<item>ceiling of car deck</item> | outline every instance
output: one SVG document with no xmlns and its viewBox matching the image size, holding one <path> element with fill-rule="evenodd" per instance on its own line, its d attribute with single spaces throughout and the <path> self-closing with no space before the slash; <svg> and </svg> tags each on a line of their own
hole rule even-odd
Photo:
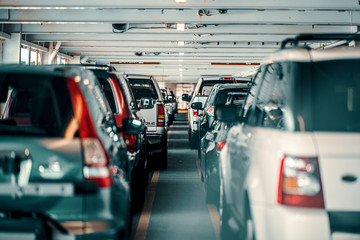
<svg viewBox="0 0 360 240">
<path fill-rule="evenodd" d="M 50 1 L 46 0 L 0 0 L 0 23 L 2 23 L 2 32 L 6 34 L 22 32 L 24 40 L 42 45 L 51 42 L 61 42 L 60 52 L 73 56 L 81 56 L 83 61 L 102 64 L 112 64 L 120 71 L 129 73 L 152 74 L 165 81 L 184 82 L 194 82 L 202 75 L 251 75 L 267 55 L 276 50 L 282 40 L 300 33 L 324 33 L 333 32 L 342 33 L 357 32 L 360 24 L 360 6 L 357 0 L 340 1 L 336 0 L 258 0 L 251 1 L 229 0 L 189 0 L 185 3 L 177 3 L 173 0 L 75 0 Z M 112 23 L 123 24 L 125 31 L 114 30 Z M 176 23 L 186 23 L 185 31 L 177 31 Z M 185 46 L 178 46 L 178 41 L 183 41 Z"/>
</svg>

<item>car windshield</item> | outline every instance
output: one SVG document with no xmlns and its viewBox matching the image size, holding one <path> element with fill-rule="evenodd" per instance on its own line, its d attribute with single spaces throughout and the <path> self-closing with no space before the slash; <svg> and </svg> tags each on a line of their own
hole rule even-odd
<svg viewBox="0 0 360 240">
<path fill-rule="evenodd" d="M 336 61 L 330 61 L 313 63 L 304 66 L 311 74 L 311 78 L 307 78 L 303 81 L 299 80 L 304 90 L 301 97 L 302 101 L 298 101 L 298 104 L 301 105 L 300 110 L 302 108 L 305 127 L 306 130 L 319 131 L 353 131 L 360 132 L 360 60 L 338 60 Z M 306 112 L 306 109 L 311 109 L 310 112 Z"/>
<path fill-rule="evenodd" d="M 145 97 L 147 98 L 158 99 L 158 95 L 157 95 L 155 87 L 151 79 L 137 79 L 129 78 L 129 82 L 135 96 L 136 100 L 140 100 L 140 99 Z"/>
<path fill-rule="evenodd" d="M 65 79 L 60 77 L 32 74 L 7 73 L 9 74 L 0 73 L 0 82 L 1 102 L 5 104 L 0 123 L 0 135 L 40 135 L 54 137 L 64 137 L 73 116 L 73 111 L 71 102 Z"/>
</svg>

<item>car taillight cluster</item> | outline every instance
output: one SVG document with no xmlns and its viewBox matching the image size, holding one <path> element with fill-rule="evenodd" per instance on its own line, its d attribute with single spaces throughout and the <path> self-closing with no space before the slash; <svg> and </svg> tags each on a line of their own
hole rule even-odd
<svg viewBox="0 0 360 240">
<path fill-rule="evenodd" d="M 164 106 L 160 104 L 158 106 L 158 119 L 157 126 L 165 126 L 165 113 Z"/>
<path fill-rule="evenodd" d="M 198 116 L 198 110 L 193 110 L 193 116 Z"/>
<path fill-rule="evenodd" d="M 217 153 L 221 153 L 219 152 L 224 148 L 226 144 L 226 140 L 219 142 L 217 145 L 216 149 Z"/>
<path fill-rule="evenodd" d="M 287 205 L 301 207 L 324 208 L 324 202 L 321 181 L 318 160 L 316 157 L 304 157 L 284 156 L 282 160 L 281 165 L 279 181 L 277 203 Z"/>
<path fill-rule="evenodd" d="M 84 163 L 83 172 L 85 180 L 90 181 L 95 181 L 99 187 L 109 187 L 113 185 L 112 175 L 110 171 L 110 160 L 109 156 L 102 143 L 99 139 L 87 105 L 82 93 L 79 87 L 72 78 L 68 78 L 68 86 L 74 111 L 75 118 L 77 119 L 79 126 L 79 135 L 81 140 Z"/>
<path fill-rule="evenodd" d="M 129 152 L 133 152 L 135 151 L 136 143 L 136 135 L 133 135 L 125 134 L 125 141 L 127 145 L 127 149 Z"/>
</svg>

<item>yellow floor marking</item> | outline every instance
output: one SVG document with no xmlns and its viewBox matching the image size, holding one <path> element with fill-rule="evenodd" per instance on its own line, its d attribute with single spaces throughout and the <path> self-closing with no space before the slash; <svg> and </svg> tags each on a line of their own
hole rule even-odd
<svg viewBox="0 0 360 240">
<path fill-rule="evenodd" d="M 152 178 L 147 194 L 146 200 L 144 204 L 144 207 L 142 211 L 141 217 L 140 217 L 135 236 L 134 240 L 145 240 L 146 238 L 147 230 L 149 225 L 151 213 L 152 208 L 155 196 L 157 182 L 158 182 L 160 172 L 159 171 L 155 171 Z"/>
</svg>

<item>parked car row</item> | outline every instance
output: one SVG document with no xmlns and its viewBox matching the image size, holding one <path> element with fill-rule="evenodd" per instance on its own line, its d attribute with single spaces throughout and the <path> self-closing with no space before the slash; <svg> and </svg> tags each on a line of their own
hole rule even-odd
<svg viewBox="0 0 360 240">
<path fill-rule="evenodd" d="M 358 66 L 360 62 L 360 50 L 355 48 L 313 49 L 306 46 L 296 46 L 299 41 L 316 39 L 316 35 L 301 35 L 296 38 L 288 41 L 293 42 L 296 47 L 286 47 L 285 42 L 282 49 L 275 53 L 261 65 L 245 96 L 241 93 L 228 92 L 226 102 L 210 108 L 212 114 L 206 114 L 210 128 L 206 129 L 199 151 L 201 158 L 201 176 L 205 183 L 207 203 L 218 203 L 220 219 L 220 239 L 360 239 L 360 150 L 360 72 Z M 330 40 L 339 36 L 333 35 L 321 35 L 321 39 Z M 202 105 L 197 103 L 190 106 L 196 110 L 203 110 Z M 212 92 L 223 88 L 227 85 L 217 85 Z"/>
<path fill-rule="evenodd" d="M 108 239 L 128 239 L 131 231 L 132 213 L 141 209 L 145 196 L 145 188 L 148 181 L 148 166 L 154 161 L 161 162 L 161 167 L 167 167 L 167 145 L 166 138 L 167 130 L 163 99 L 155 79 L 150 78 L 154 95 L 137 98 L 136 80 L 117 73 L 111 67 L 88 65 L 58 65 L 36 66 L 4 65 L 0 69 L 0 101 L 4 107 L 0 123 L 0 239 L 29 237 L 40 239 L 49 239 L 60 236 L 67 236 Z M 147 149 L 155 150 L 160 149 L 162 155 L 157 159 L 153 158 L 147 153 Z M 151 108 L 155 108 L 154 114 L 147 113 Z"/>
</svg>

